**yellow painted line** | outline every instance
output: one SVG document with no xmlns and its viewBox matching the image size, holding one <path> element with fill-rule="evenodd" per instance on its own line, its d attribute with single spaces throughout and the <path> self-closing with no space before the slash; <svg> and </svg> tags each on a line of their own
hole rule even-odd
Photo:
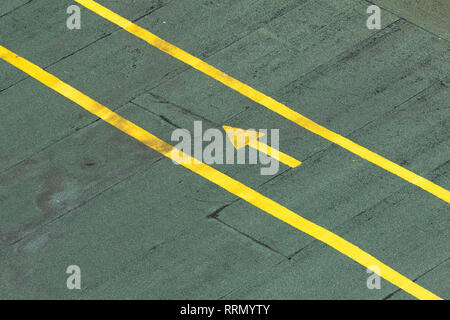
<svg viewBox="0 0 450 320">
<path fill-rule="evenodd" d="M 124 29 L 162 51 L 185 63 L 211 77 L 252 100 L 273 111 L 304 128 L 330 141 L 339 145 L 349 151 L 417 186 L 445 201 L 450 204 L 450 191 L 416 174 L 377 154 L 338 134 L 318 124 L 270 97 L 260 92 L 232 77 L 192 55 L 162 39 L 92 0 L 74 0 L 104 18 Z"/>
<path fill-rule="evenodd" d="M 249 147 L 255 148 L 257 150 L 261 152 L 265 153 L 269 156 L 291 167 L 292 168 L 294 168 L 302 164 L 302 162 L 276 149 L 274 149 L 268 145 L 256 140 L 253 140 L 248 143 Z"/>
<path fill-rule="evenodd" d="M 125 133 L 165 156 L 175 161 L 180 159 L 176 154 L 182 153 L 183 158 L 191 158 L 188 162 L 182 161 L 178 162 L 183 166 L 258 208 L 336 249 L 367 268 L 374 266 L 378 267 L 380 271 L 380 276 L 419 299 L 433 299 L 442 300 L 441 298 L 402 275 L 353 244 L 322 227 L 310 221 L 234 179 L 207 165 L 194 160 L 191 156 L 186 154 L 107 108 L 61 80 L 32 63 L 10 51 L 4 47 L 0 45 L 0 58 L 4 60 L 80 106 Z"/>
</svg>

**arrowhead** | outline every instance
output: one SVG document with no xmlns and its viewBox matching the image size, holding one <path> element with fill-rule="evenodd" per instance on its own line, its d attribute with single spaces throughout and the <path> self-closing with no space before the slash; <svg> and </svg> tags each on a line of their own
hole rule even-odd
<svg viewBox="0 0 450 320">
<path fill-rule="evenodd" d="M 222 126 L 226 133 L 228 137 L 236 149 L 239 149 L 247 145 L 252 141 L 257 140 L 266 134 L 262 133 L 252 130 L 246 130 L 238 128 L 236 128 L 228 126 Z"/>
</svg>

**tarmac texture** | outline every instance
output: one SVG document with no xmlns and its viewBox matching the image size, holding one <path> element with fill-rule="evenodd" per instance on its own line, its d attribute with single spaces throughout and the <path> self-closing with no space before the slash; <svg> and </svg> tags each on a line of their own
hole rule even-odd
<svg viewBox="0 0 450 320">
<path fill-rule="evenodd" d="M 379 290 L 367 288 L 368 269 L 313 237 L 290 226 L 133 139 L 0 58 L 0 299 L 412 299 L 416 298 L 383 278 Z M 102 5 L 310 119 L 448 190 L 450 183 L 450 4 L 445 0 L 336 0 L 122 0 L 97 0 Z M 125 118 L 169 143 L 176 127 L 193 131 L 194 121 L 202 121 L 204 129 L 223 127 L 280 129 L 280 150 L 303 163 L 294 169 L 282 164 L 276 176 L 260 175 L 260 165 L 210 165 L 216 169 L 352 243 L 441 298 L 450 300 L 450 203 L 290 121 L 145 42 L 81 5 L 81 30 L 68 30 L 66 9 L 77 2 L 70 0 L 15 0 L 0 3 L 0 45 L 29 60 Z M 367 29 L 367 7 L 374 4 L 381 6 L 382 30 Z M 82 277 L 82 290 L 67 290 L 68 265 L 80 266 Z"/>
</svg>

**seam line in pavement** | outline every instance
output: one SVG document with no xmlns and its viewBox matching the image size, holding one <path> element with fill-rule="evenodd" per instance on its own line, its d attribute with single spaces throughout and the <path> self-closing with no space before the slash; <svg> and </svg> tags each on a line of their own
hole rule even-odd
<svg viewBox="0 0 450 320">
<path fill-rule="evenodd" d="M 79 105 L 79 106 L 92 113 L 111 125 L 186 168 L 217 185 L 230 193 L 239 197 L 263 211 L 301 231 L 319 240 L 352 259 L 356 262 L 370 269 L 375 266 L 379 269 L 380 276 L 417 298 L 427 300 L 443 300 L 441 298 L 404 276 L 353 244 L 324 228 L 306 219 L 294 212 L 236 180 L 205 164 L 198 161 L 152 134 L 124 118 L 36 65 L 10 51 L 4 47 L 0 45 L 0 58 L 6 62 L 28 74 L 44 85 Z"/>
<path fill-rule="evenodd" d="M 98 42 L 99 41 L 110 36 L 116 32 L 121 30 L 120 26 L 119 28 L 112 30 L 101 35 L 99 37 L 68 54 L 60 58 L 44 67 L 45 70 L 72 56 Z M 168 3 L 164 5 L 153 9 L 141 16 L 132 20 L 134 22 L 136 22 L 149 15 L 152 14 L 160 9 L 164 8 Z M 18 80 L 14 83 L 10 85 L 7 87 L 0 89 L 0 93 L 9 89 L 13 87 L 19 83 L 29 78 L 30 77 L 26 76 L 23 78 Z M 30 0 L 31 3 L 32 0 Z M 20 7 L 16 8 L 17 9 Z"/>
<path fill-rule="evenodd" d="M 363 0 L 365 1 L 369 4 L 378 6 L 380 8 L 391 14 L 404 20 L 414 26 L 432 35 L 437 38 L 444 40 L 449 43 L 450 43 L 450 40 L 439 35 L 411 21 L 406 18 L 401 16 L 393 11 L 377 4 L 376 4 L 369 0 Z"/>
<path fill-rule="evenodd" d="M 448 261 L 450 260 L 450 256 L 439 263 L 437 265 L 426 271 L 417 277 L 413 280 L 415 282 L 421 279 L 422 277 L 431 272 Z M 399 292 L 400 292 L 400 289 L 398 289 L 383 298 L 382 300 L 387 300 Z"/>
<path fill-rule="evenodd" d="M 26 6 L 32 2 L 34 0 L 30 0 L 27 2 L 22 4 L 7 12 L 2 15 L 0 15 L 0 19 L 6 16 L 23 7 Z"/>
</svg>

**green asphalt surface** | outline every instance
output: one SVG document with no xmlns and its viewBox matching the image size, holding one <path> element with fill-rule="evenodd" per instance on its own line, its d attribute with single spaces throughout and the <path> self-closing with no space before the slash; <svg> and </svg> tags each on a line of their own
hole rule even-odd
<svg viewBox="0 0 450 320">
<path fill-rule="evenodd" d="M 369 290 L 365 284 L 369 275 L 364 267 L 326 245 L 258 209 L 122 133 L 4 61 L 0 59 L 0 299 L 415 299 L 382 278 L 381 289 Z M 450 3 L 446 0 L 282 0 L 99 0 L 98 2 L 171 43 L 283 103 L 303 115 L 447 189 L 450 189 Z M 280 150 L 304 163 L 293 169 L 282 164 L 276 176 L 260 176 L 261 165 L 216 165 L 212 166 L 312 221 L 343 237 L 410 279 L 446 300 L 450 298 L 450 212 L 448 203 L 291 122 L 155 48 L 81 6 L 81 30 L 68 30 L 66 8 L 75 2 L 68 0 L 7 0 L 0 3 L 0 44 L 39 66 L 99 102 L 169 143 L 172 131 L 178 127 L 192 130 L 194 120 L 202 121 L 204 129 L 226 125 L 242 128 L 280 128 Z M 382 30 L 368 30 L 366 8 L 373 3 L 382 7 Z M 81 267 L 82 290 L 68 290 L 66 269 L 70 264 Z"/>
</svg>

